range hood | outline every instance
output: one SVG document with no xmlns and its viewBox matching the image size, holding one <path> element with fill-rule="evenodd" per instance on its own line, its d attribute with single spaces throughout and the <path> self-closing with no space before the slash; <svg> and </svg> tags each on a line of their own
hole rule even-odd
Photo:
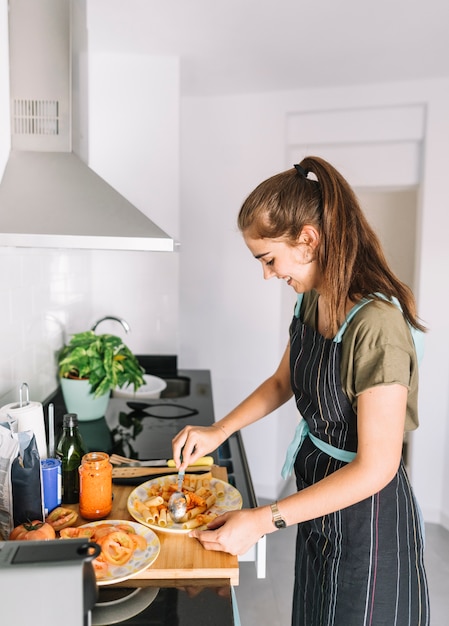
<svg viewBox="0 0 449 626">
<path fill-rule="evenodd" d="M 77 140 L 72 131 L 73 117 L 72 86 L 72 33 L 73 7 L 78 21 L 86 1 L 79 0 L 9 0 L 9 49 L 11 120 L 11 150 L 0 185 L 0 246 L 11 246 L 166 251 L 174 250 L 174 240 L 89 167 L 72 149 Z"/>
</svg>

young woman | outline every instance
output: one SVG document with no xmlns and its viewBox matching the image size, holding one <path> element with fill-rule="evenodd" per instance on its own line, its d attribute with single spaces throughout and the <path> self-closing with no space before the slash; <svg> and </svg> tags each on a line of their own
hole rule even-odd
<svg viewBox="0 0 449 626">
<path fill-rule="evenodd" d="M 423 557 L 423 529 L 419 510 L 401 458 L 404 430 L 417 428 L 418 359 L 416 339 L 424 329 L 418 320 L 412 293 L 390 270 L 377 237 L 369 225 L 348 183 L 328 162 L 310 156 L 294 167 L 261 183 L 244 202 L 237 221 L 250 252 L 263 266 L 264 278 L 276 277 L 284 280 L 299 294 L 290 329 L 290 342 L 275 373 L 224 418 L 207 428 L 187 426 L 173 439 L 174 460 L 182 467 L 216 448 L 234 432 L 274 411 L 294 394 L 301 419 L 282 472 L 285 477 L 294 468 L 298 492 L 271 505 L 227 513 L 212 522 L 208 530 L 191 532 L 207 549 L 242 554 L 263 535 L 292 524 L 298 524 L 292 622 L 294 626 L 424 626 L 429 624 L 429 600 Z"/>
</svg>

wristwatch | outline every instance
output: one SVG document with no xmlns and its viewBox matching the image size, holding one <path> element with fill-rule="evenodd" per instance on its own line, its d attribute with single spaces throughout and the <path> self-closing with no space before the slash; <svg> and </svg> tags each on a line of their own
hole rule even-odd
<svg viewBox="0 0 449 626">
<path fill-rule="evenodd" d="M 287 525 L 281 514 L 279 510 L 276 502 L 271 504 L 272 515 L 272 519 L 274 526 L 278 529 L 286 528 L 288 526 Z"/>
</svg>

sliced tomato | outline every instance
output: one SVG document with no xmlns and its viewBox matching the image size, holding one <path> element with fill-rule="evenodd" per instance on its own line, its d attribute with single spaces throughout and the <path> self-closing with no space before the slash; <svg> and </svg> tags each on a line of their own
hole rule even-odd
<svg viewBox="0 0 449 626">
<path fill-rule="evenodd" d="M 134 545 L 134 549 L 137 550 L 145 550 L 147 547 L 147 542 L 145 538 L 141 535 L 137 533 L 133 532 L 135 533 L 130 533 L 129 536 L 132 541 Z"/>
<path fill-rule="evenodd" d="M 122 524 L 118 524 L 115 526 L 116 530 L 120 530 L 129 534 L 135 534 L 135 530 L 134 527 L 129 524 L 125 523 L 120 523 Z"/>
<path fill-rule="evenodd" d="M 129 535 L 122 531 L 115 531 L 95 541 L 101 546 L 103 559 L 112 565 L 123 565 L 129 561 L 134 551 L 134 544 Z"/>
<path fill-rule="evenodd" d="M 45 521 L 51 525 L 55 530 L 55 531 L 59 531 L 67 527 L 72 526 L 77 522 L 78 516 L 77 512 L 65 507 L 57 507 L 47 516 Z"/>
<path fill-rule="evenodd" d="M 92 538 L 94 534 L 95 529 L 91 527 L 83 527 L 85 528 L 77 527 L 67 527 L 60 530 L 60 537 L 65 539 L 74 538 Z"/>
<path fill-rule="evenodd" d="M 117 528 L 115 525 L 104 523 L 106 524 L 100 524 L 94 527 L 94 536 L 95 540 L 98 540 L 117 530 Z"/>
<path fill-rule="evenodd" d="M 103 560 L 102 560 L 101 556 L 97 558 L 95 558 L 92 562 L 92 563 L 96 577 L 96 578 L 100 579 L 105 578 L 108 572 L 109 565 Z"/>
</svg>

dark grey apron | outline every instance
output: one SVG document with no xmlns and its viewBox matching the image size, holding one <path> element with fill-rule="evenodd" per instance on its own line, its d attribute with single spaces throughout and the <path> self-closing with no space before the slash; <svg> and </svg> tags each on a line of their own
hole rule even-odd
<svg viewBox="0 0 449 626">
<path fill-rule="evenodd" d="M 420 515 L 403 463 L 391 482 L 377 494 L 345 509 L 298 525 L 292 622 L 293 626 L 427 626 L 429 622 L 429 598 L 423 558 L 423 542 Z M 295 316 L 290 327 L 292 385 L 298 409 L 313 436 L 333 447 L 355 453 L 357 449 L 357 417 L 342 389 L 340 377 L 341 343 L 326 339 Z M 322 451 L 306 436 L 297 454 L 294 466 L 298 491 L 304 489 L 344 466 L 346 462 Z"/>
</svg>

